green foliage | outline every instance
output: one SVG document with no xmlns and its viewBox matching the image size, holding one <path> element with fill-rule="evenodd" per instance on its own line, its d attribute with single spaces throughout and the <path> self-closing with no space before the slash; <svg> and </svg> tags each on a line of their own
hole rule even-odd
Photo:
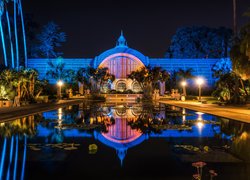
<svg viewBox="0 0 250 180">
<path fill-rule="evenodd" d="M 47 81 L 43 80 L 38 80 L 38 72 L 33 69 L 25 69 L 23 68 L 19 70 L 7 69 L 3 70 L 0 74 L 0 85 L 4 87 L 8 99 L 14 99 L 14 96 L 17 95 L 22 99 L 20 100 L 33 100 L 39 96 L 46 87 L 47 83 Z"/>
<path fill-rule="evenodd" d="M 56 61 L 58 62 L 54 63 L 50 60 L 49 62 L 48 60 L 48 64 L 50 68 L 51 69 L 46 72 L 46 76 L 49 78 L 55 79 L 56 81 L 61 80 L 65 81 L 64 82 L 70 83 L 75 80 L 74 79 L 76 75 L 75 76 L 75 71 L 74 71 L 70 69 L 65 69 L 65 63 L 62 62 L 62 58 L 61 57 Z"/>
<path fill-rule="evenodd" d="M 62 52 L 57 52 L 56 48 L 60 47 L 62 43 L 66 41 L 66 36 L 64 32 L 60 32 L 60 28 L 57 24 L 53 22 L 50 22 L 44 26 L 43 27 L 41 33 L 37 35 L 37 39 L 38 43 L 35 45 L 35 49 L 36 53 L 32 53 L 37 57 L 38 55 L 39 57 L 54 58 L 59 56 L 62 55 Z"/>
<path fill-rule="evenodd" d="M 144 97 L 144 99 L 149 99 L 149 101 L 152 97 L 152 91 L 155 89 L 157 89 L 159 81 L 160 82 L 165 82 L 170 78 L 170 74 L 165 70 L 164 70 L 160 67 L 154 67 L 146 66 L 148 67 L 143 67 L 138 70 L 130 72 L 132 73 L 128 75 L 128 78 L 138 82 L 140 86 L 143 91 Z"/>
<path fill-rule="evenodd" d="M 202 26 L 200 27 L 183 27 L 178 29 L 173 37 L 172 36 L 171 44 L 166 54 L 166 58 L 217 58 L 228 57 L 228 51 L 231 46 L 230 40 L 232 36 L 232 30 L 223 27 L 217 28 L 211 28 Z"/>
<path fill-rule="evenodd" d="M 235 37 L 234 41 L 233 46 L 230 52 L 230 55 L 232 62 L 233 71 L 235 72 L 244 79 L 250 79 L 250 53 L 249 55 L 250 49 L 250 23 L 249 23 L 244 26 L 241 29 L 237 37 Z"/>
<path fill-rule="evenodd" d="M 180 68 L 177 72 L 178 79 L 179 78 L 183 80 L 190 79 L 194 77 L 192 74 L 193 70 L 192 68 L 188 68 L 185 70 L 184 70 Z"/>
<path fill-rule="evenodd" d="M 114 81 L 115 80 L 115 76 L 113 74 L 109 73 L 109 71 L 107 67 L 101 67 L 96 69 L 92 68 L 89 67 L 86 71 L 86 72 L 90 78 L 89 79 L 90 85 L 91 83 L 91 88 L 92 92 L 97 93 L 103 90 L 104 83 L 110 83 Z"/>
<path fill-rule="evenodd" d="M 226 58 L 223 58 L 219 60 L 213 65 L 212 69 L 213 73 L 213 75 L 214 77 L 219 78 L 221 75 L 229 73 L 232 71 L 231 66 L 232 68 L 232 64 L 230 59 Z"/>
<path fill-rule="evenodd" d="M 239 87 L 240 82 L 246 84 L 249 82 L 247 81 L 244 82 L 237 74 L 233 72 L 228 72 L 230 73 L 222 74 L 221 73 L 220 78 L 216 83 L 216 89 L 212 94 L 213 96 L 218 97 L 221 101 L 229 103 L 242 103 L 246 101 L 246 99 L 247 95 L 243 89 Z"/>
</svg>

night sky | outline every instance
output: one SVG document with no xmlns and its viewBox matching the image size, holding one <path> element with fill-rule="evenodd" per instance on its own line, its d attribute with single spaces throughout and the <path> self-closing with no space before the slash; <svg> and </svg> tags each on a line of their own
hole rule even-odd
<svg viewBox="0 0 250 180">
<path fill-rule="evenodd" d="M 65 57 L 79 58 L 94 57 L 106 50 L 115 46 L 116 40 L 119 36 L 122 28 L 129 47 L 139 50 L 145 55 L 151 57 L 163 57 L 171 41 L 171 37 L 175 32 L 177 28 L 184 26 L 205 25 L 211 27 L 217 27 L 224 26 L 232 28 L 233 20 L 232 22 L 233 13 L 232 0 L 164 0 L 152 0 L 148 1 L 136 0 L 122 0 L 102 0 L 104 1 L 93 0 L 89 1 L 85 0 L 32 0 L 23 0 L 23 6 L 24 12 L 33 13 L 35 21 L 42 25 L 46 24 L 49 21 L 55 21 L 67 35 L 67 41 L 62 48 Z M 241 15 L 250 7 L 250 0 L 239 0 L 237 5 L 238 27 L 245 23 L 249 20 Z"/>
</svg>

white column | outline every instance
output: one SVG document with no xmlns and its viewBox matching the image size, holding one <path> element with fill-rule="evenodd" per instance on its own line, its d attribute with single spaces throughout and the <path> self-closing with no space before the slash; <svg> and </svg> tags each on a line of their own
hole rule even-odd
<svg viewBox="0 0 250 180">
<path fill-rule="evenodd" d="M 160 95 L 163 96 L 165 92 L 165 82 L 159 82 L 160 86 L 160 90 L 159 88 L 160 92 Z"/>
</svg>

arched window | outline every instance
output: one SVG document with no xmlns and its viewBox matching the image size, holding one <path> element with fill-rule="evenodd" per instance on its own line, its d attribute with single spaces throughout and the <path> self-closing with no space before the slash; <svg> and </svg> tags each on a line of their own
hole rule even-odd
<svg viewBox="0 0 250 180">
<path fill-rule="evenodd" d="M 126 85 L 125 81 L 118 81 L 117 84 L 116 89 L 117 91 L 121 91 L 122 92 L 126 90 Z"/>
<path fill-rule="evenodd" d="M 142 90 L 138 82 L 136 82 L 138 81 L 134 82 L 132 86 L 132 90 L 135 92 L 139 92 L 142 91 Z"/>
</svg>

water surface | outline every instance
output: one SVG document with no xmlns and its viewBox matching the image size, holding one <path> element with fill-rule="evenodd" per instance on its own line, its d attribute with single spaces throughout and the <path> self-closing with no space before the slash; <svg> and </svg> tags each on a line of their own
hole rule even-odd
<svg viewBox="0 0 250 180">
<path fill-rule="evenodd" d="M 208 171 L 213 170 L 219 175 L 213 179 L 249 179 L 250 168 L 249 164 L 250 158 L 250 124 L 244 123 L 172 106 L 161 104 L 92 104 L 81 103 L 81 104 L 67 107 L 26 117 L 0 124 L 0 179 L 32 179 L 50 179 L 54 178 L 67 179 L 78 179 L 77 177 L 92 179 L 192 179 L 193 175 L 198 173 L 192 163 L 201 161 L 207 163 L 202 169 L 202 179 L 210 179 L 211 175 Z"/>
</svg>

